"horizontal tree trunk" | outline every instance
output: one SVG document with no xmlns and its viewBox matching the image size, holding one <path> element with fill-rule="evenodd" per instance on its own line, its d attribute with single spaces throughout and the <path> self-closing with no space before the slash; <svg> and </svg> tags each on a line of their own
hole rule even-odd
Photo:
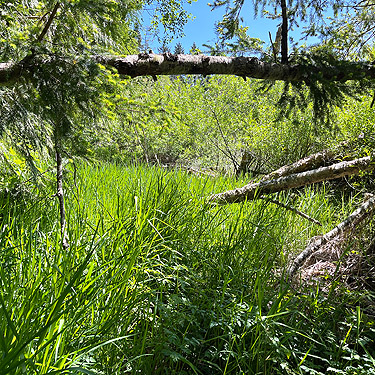
<svg viewBox="0 0 375 375">
<path fill-rule="evenodd" d="M 255 57 L 235 57 L 173 54 L 169 53 L 162 54 L 143 53 L 136 55 L 129 55 L 124 57 L 110 56 L 97 56 L 92 58 L 99 63 L 116 68 L 119 74 L 126 75 L 131 77 L 144 76 L 173 75 L 200 74 L 204 75 L 219 74 L 271 80 L 294 81 L 322 80 L 339 81 L 371 79 L 375 79 L 375 68 L 373 64 L 347 62 L 340 62 L 336 65 L 321 67 L 314 65 L 290 65 L 264 62 Z M 19 63 L 5 62 L 0 63 L 0 84 L 4 85 L 11 84 L 19 78 L 27 76 L 32 68 L 44 63 L 31 57 L 25 59 Z"/>
<path fill-rule="evenodd" d="M 291 164 L 282 167 L 262 177 L 261 181 L 265 181 L 278 178 L 287 176 L 291 174 L 298 173 L 318 168 L 324 165 L 324 164 L 335 157 L 334 151 L 327 150 L 310 155 Z"/>
<path fill-rule="evenodd" d="M 302 265 L 307 258 L 314 253 L 319 250 L 320 247 L 326 244 L 334 239 L 339 236 L 347 235 L 352 230 L 369 215 L 375 210 L 375 196 L 373 196 L 367 200 L 356 210 L 347 218 L 333 229 L 324 235 L 322 236 L 317 236 L 312 238 L 309 244 L 302 253 L 297 256 L 289 268 L 287 272 L 288 276 L 292 277 Z"/>
<path fill-rule="evenodd" d="M 262 195 L 274 193 L 292 188 L 296 188 L 307 185 L 324 181 L 335 179 L 346 176 L 357 174 L 362 171 L 368 171 L 374 169 L 375 163 L 373 160 L 373 155 L 350 161 L 341 162 L 328 167 L 324 167 L 299 173 L 295 173 L 287 176 L 266 181 L 262 181 L 255 183 L 251 183 L 243 187 L 210 196 L 209 200 L 220 204 L 235 203 L 256 198 Z"/>
</svg>

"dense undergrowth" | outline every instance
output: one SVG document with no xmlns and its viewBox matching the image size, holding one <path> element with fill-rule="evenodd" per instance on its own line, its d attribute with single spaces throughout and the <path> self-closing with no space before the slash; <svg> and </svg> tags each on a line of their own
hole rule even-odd
<svg viewBox="0 0 375 375">
<path fill-rule="evenodd" d="M 88 126 L 83 134 L 79 134 L 79 145 L 83 144 L 82 138 L 87 139 L 92 156 L 102 160 L 119 161 L 140 160 L 144 162 L 165 165 L 180 165 L 210 168 L 232 172 L 238 167 L 245 152 L 249 155 L 248 168 L 256 173 L 268 173 L 275 169 L 327 148 L 333 148 L 343 141 L 351 141 L 361 135 L 368 144 L 374 145 L 374 112 L 370 106 L 372 97 L 364 95 L 360 100 L 348 99 L 343 107 L 336 109 L 334 116 L 329 124 L 317 121 L 314 117 L 312 106 L 305 108 L 296 107 L 290 116 L 281 115 L 279 102 L 283 84 L 277 83 L 266 91 L 262 88 L 262 82 L 257 80 L 244 81 L 241 77 L 205 77 L 188 76 L 184 77 L 160 77 L 156 83 L 148 76 L 129 81 L 123 94 L 128 106 L 119 110 L 98 129 Z"/>
<path fill-rule="evenodd" d="M 69 249 L 63 252 L 58 237 L 57 204 L 52 191 L 30 187 L 16 193 L 9 192 L 1 196 L 0 272 L 0 374 L 128 374 L 375 374 L 374 317 L 364 313 L 361 302 L 367 295 L 348 291 L 336 281 L 324 292 L 315 286 L 292 287 L 283 281 L 282 270 L 290 254 L 303 248 L 311 236 L 327 231 L 351 212 L 355 198 L 340 206 L 341 194 L 331 195 L 321 187 L 278 196 L 281 201 L 290 203 L 322 222 L 321 228 L 277 206 L 261 201 L 218 207 L 210 206 L 203 197 L 244 182 L 227 177 L 197 177 L 178 170 L 168 171 L 150 167 L 124 167 L 111 164 L 95 166 L 81 164 L 75 186 L 72 172 L 67 175 L 70 182 L 67 194 Z"/>
</svg>

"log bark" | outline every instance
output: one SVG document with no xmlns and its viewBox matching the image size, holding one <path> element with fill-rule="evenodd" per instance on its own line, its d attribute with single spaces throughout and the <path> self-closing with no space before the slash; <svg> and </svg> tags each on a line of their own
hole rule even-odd
<svg viewBox="0 0 375 375">
<path fill-rule="evenodd" d="M 261 181 L 265 181 L 286 176 L 291 174 L 298 173 L 318 168 L 322 166 L 326 163 L 331 160 L 335 157 L 335 152 L 328 150 L 324 150 L 324 151 L 313 154 L 301 159 L 296 162 L 289 165 L 284 166 L 262 177 Z"/>
<path fill-rule="evenodd" d="M 233 203 L 237 203 L 242 201 L 254 199 L 260 196 L 294 188 L 305 186 L 311 184 L 357 174 L 363 171 L 369 171 L 375 168 L 374 155 L 350 161 L 338 163 L 328 167 L 324 167 L 299 173 L 295 173 L 287 176 L 266 181 L 262 181 L 255 183 L 251 183 L 240 188 L 213 195 L 209 197 L 209 201 L 221 204 Z"/>
<path fill-rule="evenodd" d="M 372 213 L 375 209 L 375 196 L 373 196 L 367 200 L 356 210 L 347 218 L 342 222 L 330 231 L 323 236 L 319 236 L 313 237 L 310 241 L 309 245 L 296 257 L 291 265 L 287 271 L 289 278 L 293 277 L 298 270 L 302 265 L 307 258 L 314 253 L 320 249 L 320 247 L 340 236 L 343 236 L 349 234 L 351 230 L 355 229 L 356 226 Z"/>
<path fill-rule="evenodd" d="M 235 75 L 243 77 L 272 80 L 291 81 L 307 81 L 311 80 L 334 81 L 362 80 L 366 78 L 375 79 L 375 68 L 374 64 L 345 62 L 336 65 L 321 67 L 314 65 L 298 65 L 271 63 L 264 62 L 255 57 L 235 57 L 173 54 L 169 53 L 162 54 L 142 53 L 137 55 L 129 55 L 124 57 L 110 56 L 95 56 L 90 58 L 106 66 L 114 67 L 119 74 L 132 77 L 143 76 L 172 75 L 198 74 L 205 75 Z M 12 62 L 0 62 L 0 85 L 8 85 L 12 84 L 21 77 L 27 77 L 32 69 L 38 65 L 49 64 L 35 57 L 27 60 L 27 65 L 24 60 L 18 63 Z"/>
</svg>

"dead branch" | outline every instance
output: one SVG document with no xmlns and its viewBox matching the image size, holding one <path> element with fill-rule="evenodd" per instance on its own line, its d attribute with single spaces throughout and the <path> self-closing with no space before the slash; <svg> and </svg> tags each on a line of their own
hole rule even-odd
<svg viewBox="0 0 375 375">
<path fill-rule="evenodd" d="M 348 217 L 325 235 L 313 237 L 310 241 L 309 245 L 295 258 L 288 270 L 287 274 L 290 278 L 294 276 L 297 271 L 308 257 L 319 250 L 321 247 L 329 242 L 333 241 L 339 237 L 347 236 L 352 230 L 375 210 L 375 196 L 373 195 L 372 197 L 364 201 L 364 203 Z"/>
<path fill-rule="evenodd" d="M 308 156 L 293 163 L 289 165 L 284 166 L 262 177 L 261 181 L 265 181 L 273 179 L 287 176 L 291 174 L 298 173 L 318 168 L 322 166 L 326 163 L 331 160 L 335 157 L 335 153 L 329 150 L 325 150 Z"/>
<path fill-rule="evenodd" d="M 38 37 L 37 40 L 37 42 L 41 42 L 46 34 L 47 34 L 49 27 L 50 29 L 51 24 L 57 13 L 58 7 L 59 9 L 60 4 L 61 3 L 57 2 L 54 7 L 49 18 L 48 19 L 42 31 Z"/>
<path fill-rule="evenodd" d="M 260 196 L 259 198 L 267 201 L 268 202 L 275 204 L 288 210 L 320 226 L 322 226 L 322 224 L 317 220 L 311 217 L 299 210 L 293 207 L 287 205 L 279 201 L 264 196 Z"/>
</svg>

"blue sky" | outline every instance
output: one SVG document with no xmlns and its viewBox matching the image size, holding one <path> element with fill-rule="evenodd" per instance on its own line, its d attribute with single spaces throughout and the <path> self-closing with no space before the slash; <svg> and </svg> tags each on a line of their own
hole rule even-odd
<svg viewBox="0 0 375 375">
<path fill-rule="evenodd" d="M 225 12 L 225 7 L 217 8 L 214 10 L 207 5 L 207 1 L 203 0 L 199 0 L 186 7 L 186 8 L 195 18 L 189 21 L 185 28 L 186 37 L 178 39 L 185 48 L 190 48 L 194 41 L 198 46 L 202 46 L 202 44 L 213 44 L 216 38 L 214 29 L 215 23 L 220 20 Z M 268 41 L 269 40 L 268 33 L 270 30 L 273 35 L 279 21 L 274 21 L 262 18 L 254 18 L 254 13 L 252 8 L 252 4 L 244 7 L 241 14 L 244 19 L 244 26 L 249 26 L 249 36 Z"/>
<path fill-rule="evenodd" d="M 214 44 L 215 38 L 215 23 L 221 19 L 225 11 L 225 7 L 218 8 L 214 10 L 208 6 L 208 0 L 198 0 L 190 4 L 186 4 L 185 8 L 195 19 L 189 20 L 184 29 L 185 36 L 174 40 L 170 45 L 172 53 L 176 43 L 179 42 L 184 46 L 185 53 L 189 53 L 190 48 L 194 41 L 199 48 L 204 44 Z M 267 46 L 269 43 L 269 37 L 268 33 L 270 32 L 274 38 L 280 20 L 272 20 L 260 17 L 255 18 L 254 14 L 252 1 L 246 1 L 241 15 L 244 19 L 244 25 L 249 27 L 248 32 L 249 36 L 261 39 L 265 41 Z M 157 52 L 159 45 L 155 39 L 151 44 L 152 48 Z M 298 29 L 289 34 L 298 39 L 300 32 Z"/>
</svg>

